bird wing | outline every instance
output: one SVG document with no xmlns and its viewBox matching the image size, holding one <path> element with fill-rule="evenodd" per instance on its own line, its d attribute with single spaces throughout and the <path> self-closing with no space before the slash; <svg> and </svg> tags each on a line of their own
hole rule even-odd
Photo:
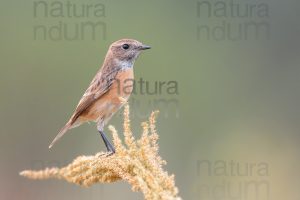
<svg viewBox="0 0 300 200">
<path fill-rule="evenodd" d="M 116 69 L 112 70 L 110 70 L 100 71 L 95 77 L 90 84 L 90 85 L 79 102 L 76 108 L 72 117 L 71 118 L 71 124 L 73 124 L 82 113 L 97 100 L 102 96 L 108 91 L 115 80 L 116 74 L 117 76 L 118 70 Z"/>
</svg>

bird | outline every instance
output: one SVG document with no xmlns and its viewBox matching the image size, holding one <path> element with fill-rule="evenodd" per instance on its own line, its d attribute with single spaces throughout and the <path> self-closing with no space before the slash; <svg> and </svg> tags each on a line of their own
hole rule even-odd
<svg viewBox="0 0 300 200">
<path fill-rule="evenodd" d="M 59 132 L 50 145 L 49 149 L 70 129 L 78 126 L 86 122 L 96 122 L 98 132 L 99 132 L 108 152 L 112 154 L 115 153 L 115 148 L 108 140 L 104 132 L 104 127 L 115 113 L 127 102 L 133 89 L 134 72 L 133 67 L 136 60 L 142 51 L 145 50 L 152 48 L 151 47 L 133 39 L 121 39 L 114 42 L 110 45 L 104 60 L 102 66 L 98 71 L 83 95 L 71 117 Z"/>
</svg>

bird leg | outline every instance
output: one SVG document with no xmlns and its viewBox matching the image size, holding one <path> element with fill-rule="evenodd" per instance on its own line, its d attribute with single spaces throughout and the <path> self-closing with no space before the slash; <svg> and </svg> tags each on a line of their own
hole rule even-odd
<svg viewBox="0 0 300 200">
<path fill-rule="evenodd" d="M 99 132 L 107 149 L 107 150 L 110 154 L 110 155 L 115 153 L 115 149 L 111 143 L 109 141 L 106 136 L 104 132 L 99 130 Z"/>
</svg>

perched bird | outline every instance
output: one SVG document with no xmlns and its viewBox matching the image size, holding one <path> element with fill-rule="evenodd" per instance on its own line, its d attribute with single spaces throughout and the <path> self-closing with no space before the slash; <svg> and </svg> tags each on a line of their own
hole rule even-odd
<svg viewBox="0 0 300 200">
<path fill-rule="evenodd" d="M 107 149 L 111 153 L 116 152 L 113 146 L 106 137 L 103 131 L 104 127 L 116 111 L 121 108 L 128 99 L 133 89 L 133 81 L 134 77 L 133 68 L 134 63 L 142 50 L 150 49 L 151 47 L 143 44 L 137 40 L 129 39 L 121 39 L 111 44 L 105 58 L 103 65 L 97 73 L 79 102 L 73 114 L 69 120 L 61 130 L 49 146 L 50 149 L 59 138 L 60 138 L 70 129 L 78 126 L 85 122 L 93 121 L 97 123 L 97 128 L 102 138 Z"/>
</svg>

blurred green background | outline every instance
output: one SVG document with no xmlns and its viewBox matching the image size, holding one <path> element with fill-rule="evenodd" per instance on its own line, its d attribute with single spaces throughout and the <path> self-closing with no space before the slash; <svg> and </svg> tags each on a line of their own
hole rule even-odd
<svg viewBox="0 0 300 200">
<path fill-rule="evenodd" d="M 99 184 L 87 189 L 58 180 L 34 181 L 21 177 L 17 174 L 24 169 L 40 169 L 50 166 L 64 166 L 79 155 L 90 155 L 105 149 L 94 124 L 87 124 L 72 130 L 56 144 L 52 150 L 47 149 L 49 144 L 67 120 L 95 73 L 101 65 L 109 44 L 121 38 L 133 38 L 152 46 L 151 50 L 143 53 L 135 64 L 135 78 L 147 80 L 153 91 L 156 82 L 176 81 L 178 85 L 178 94 L 168 94 L 164 88 L 162 94 L 135 94 L 130 98 L 133 126 L 136 138 L 141 134 L 139 123 L 154 109 L 160 109 L 161 113 L 158 123 L 160 154 L 167 162 L 166 171 L 175 174 L 180 196 L 184 199 L 231 199 L 266 200 L 299 199 L 300 171 L 300 138 L 299 129 L 300 109 L 299 105 L 300 95 L 299 40 L 300 26 L 299 22 L 300 2 L 291 0 L 255 1 L 210 1 L 199 8 L 199 0 L 180 1 L 176 0 L 152 1 L 131 0 L 121 1 L 103 1 L 99 0 L 81 1 L 44 1 L 35 9 L 36 1 L 17 1 L 1 0 L 0 5 L 0 61 L 1 65 L 0 82 L 1 99 L 0 110 L 0 153 L 1 157 L 0 172 L 0 199 L 96 199 L 143 199 L 141 194 L 132 192 L 128 184 L 121 182 L 114 184 Z M 259 23 L 263 22 L 269 26 L 269 35 L 261 29 L 268 37 L 255 38 L 255 33 L 250 31 L 246 37 L 233 40 L 226 38 L 230 34 L 238 34 L 247 23 Z M 198 27 L 205 26 L 212 30 L 224 22 L 230 27 L 224 35 L 222 28 L 209 37 L 202 32 L 199 38 Z M 66 36 L 82 33 L 74 28 L 82 28 L 82 23 L 98 23 L 103 24 L 94 31 L 87 28 L 85 36 L 80 35 L 72 40 Z M 92 5 L 90 12 L 80 17 L 68 16 L 67 3 L 74 5 L 80 14 L 83 6 Z M 63 27 L 59 32 L 40 34 L 34 37 L 36 27 L 41 26 L 48 31 L 61 23 L 65 25 L 67 32 Z M 122 119 L 118 113 L 110 122 L 121 132 Z M 254 9 L 246 16 L 231 16 L 231 10 L 234 7 L 244 14 L 246 9 Z M 152 103 L 158 100 L 173 100 L 174 104 L 160 105 Z M 220 9 L 209 16 L 208 10 Z M 265 171 L 261 174 L 259 170 L 263 164 Z M 59 13 L 59 5 L 63 5 L 63 11 Z M 266 13 L 258 15 L 260 9 Z M 89 36 L 95 32 L 95 39 Z M 57 34 L 63 34 L 57 40 Z M 94 10 L 99 11 L 95 17 Z M 61 14 L 65 16 L 55 17 Z"/>
</svg>

